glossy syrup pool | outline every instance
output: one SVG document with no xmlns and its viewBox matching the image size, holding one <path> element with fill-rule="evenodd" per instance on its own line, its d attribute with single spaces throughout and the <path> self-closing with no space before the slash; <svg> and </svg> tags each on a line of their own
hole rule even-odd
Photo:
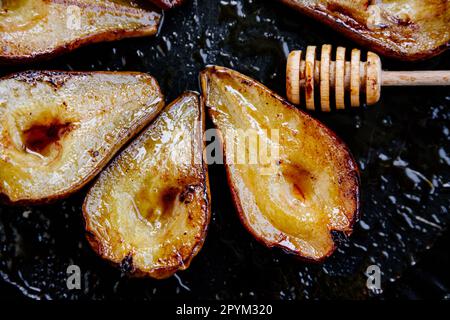
<svg viewBox="0 0 450 320">
<path fill-rule="evenodd" d="M 67 200 L 43 207 L 0 207 L 0 273 L 5 282 L 20 290 L 20 294 L 9 288 L 9 294 L 40 299 L 203 299 L 238 299 L 370 298 L 405 296 L 398 290 L 397 282 L 408 287 L 409 276 L 414 282 L 414 265 L 439 238 L 445 232 L 450 219 L 450 121 L 450 93 L 448 88 L 395 88 L 383 90 L 381 103 L 374 107 L 339 113 L 315 115 L 332 128 L 348 144 L 360 167 L 362 183 L 361 193 L 362 217 L 350 239 L 339 237 L 340 246 L 334 255 L 323 264 L 308 264 L 275 250 L 270 250 L 257 243 L 242 227 L 232 205 L 222 166 L 210 166 L 213 214 L 206 244 L 187 271 L 181 272 L 168 280 L 130 279 L 95 255 L 85 240 L 80 208 L 86 189 Z M 90 46 L 51 61 L 28 66 L 37 69 L 90 70 L 127 70 L 148 72 L 157 78 L 169 102 L 187 89 L 198 90 L 198 73 L 207 63 L 230 67 L 255 78 L 284 96 L 284 69 L 286 56 L 290 50 L 304 48 L 309 44 L 331 43 L 352 47 L 350 42 L 333 31 L 285 7 L 275 0 L 258 1 L 242 0 L 231 1 L 187 0 L 187 5 L 166 14 L 160 33 L 156 38 L 133 39 Z M 385 69 L 450 69 L 449 53 L 425 62 L 409 64 L 384 60 Z M 372 264 L 380 265 L 383 292 L 377 295 L 367 289 L 365 271 Z M 69 291 L 66 286 L 66 268 L 73 263 L 79 265 L 83 273 L 82 290 Z M 432 293 L 439 298 L 449 297 L 448 275 Z M 438 255 L 448 262 L 448 246 L 440 244 Z M 22 68 L 3 70 L 1 74 L 26 69 Z"/>
</svg>

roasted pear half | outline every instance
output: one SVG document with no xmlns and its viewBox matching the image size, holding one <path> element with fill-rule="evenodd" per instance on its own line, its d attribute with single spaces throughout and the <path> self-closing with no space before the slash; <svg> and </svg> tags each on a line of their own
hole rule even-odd
<svg viewBox="0 0 450 320">
<path fill-rule="evenodd" d="M 117 40 L 122 38 L 151 35 L 156 34 L 161 17 L 159 13 L 147 8 L 141 8 L 135 5 L 131 1 L 105 0 L 74 0 L 70 1 L 50 0 L 2 0 L 0 4 L 0 63 L 20 62 L 57 54 L 75 49 L 85 44 L 97 42 Z"/>
<path fill-rule="evenodd" d="M 359 178 L 356 164 L 347 148 L 332 131 L 305 113 L 298 110 L 258 82 L 239 73 L 222 67 L 212 66 L 201 73 L 201 82 L 206 106 L 223 142 L 225 165 L 232 196 L 241 221 L 251 234 L 268 247 L 278 247 L 308 260 L 321 261 L 332 253 L 335 247 L 331 231 L 335 230 L 350 234 L 358 213 Z"/>
<path fill-rule="evenodd" d="M 32 204 L 46 202 L 67 196 L 81 188 L 97 174 L 123 145 L 155 117 L 164 105 L 162 94 L 156 81 L 150 75 L 135 73 L 99 73 L 37 72 L 26 72 L 0 79 L 0 197 L 11 203 L 21 203 Z"/>
<path fill-rule="evenodd" d="M 449 47 L 450 35 L 450 4 L 448 0 L 327 0 L 280 0 L 289 6 L 326 24 L 372 50 L 387 56 L 403 60 L 418 60 L 432 57 L 444 51 Z"/>
<path fill-rule="evenodd" d="M 94 250 L 102 257 L 119 266 L 130 274 L 137 276 L 148 276 L 159 279 L 166 278 L 178 271 L 186 269 L 203 245 L 210 217 L 208 173 L 203 156 L 203 145 L 204 117 L 198 95 L 194 93 L 186 93 L 164 109 L 160 116 L 103 171 L 87 195 L 83 208 L 86 226 L 87 238 Z"/>
</svg>

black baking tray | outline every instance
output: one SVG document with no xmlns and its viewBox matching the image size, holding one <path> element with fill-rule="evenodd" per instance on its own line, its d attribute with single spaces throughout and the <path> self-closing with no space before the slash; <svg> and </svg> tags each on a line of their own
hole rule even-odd
<svg viewBox="0 0 450 320">
<path fill-rule="evenodd" d="M 216 299 L 329 299 L 450 298 L 450 263 L 448 226 L 450 219 L 450 93 L 448 88 L 392 88 L 383 90 L 381 102 L 376 106 L 328 114 L 318 113 L 313 114 L 334 130 L 347 143 L 358 163 L 361 173 L 362 220 L 355 226 L 355 232 L 349 239 L 338 235 L 339 250 L 323 264 L 309 264 L 276 250 L 269 250 L 258 243 L 243 228 L 232 205 L 223 166 L 210 166 L 212 201 L 212 220 L 204 247 L 188 269 L 167 280 L 131 279 L 96 256 L 85 240 L 81 208 L 86 189 L 67 200 L 41 207 L 14 207 L 0 206 L 0 278 L 0 298 L 21 299 L 54 299 L 95 300 Z M 230 1 L 188 0 L 184 6 L 164 14 L 164 20 L 158 36 L 88 46 L 47 62 L 1 69 L 0 75 L 27 69 L 90 70 L 120 70 L 148 72 L 157 78 L 168 102 L 186 90 L 199 90 L 198 73 L 206 64 L 217 64 L 235 69 L 260 81 L 278 93 L 284 96 L 286 56 L 290 50 L 328 43 L 353 48 L 354 44 L 331 29 L 301 15 L 273 0 L 236 0 Z M 417 63 L 405 63 L 383 59 L 384 69 L 450 69 L 448 52 L 433 59 Z M 79 265 L 82 272 L 82 290 L 69 290 L 66 285 L 67 265 Z M 379 265 L 381 272 L 381 290 L 375 293 L 367 288 L 365 271 L 371 265 Z"/>
</svg>

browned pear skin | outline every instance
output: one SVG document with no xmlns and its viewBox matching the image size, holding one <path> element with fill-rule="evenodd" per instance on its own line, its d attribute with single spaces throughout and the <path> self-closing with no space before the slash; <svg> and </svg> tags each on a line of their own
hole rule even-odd
<svg viewBox="0 0 450 320">
<path fill-rule="evenodd" d="M 87 44 L 116 40 L 133 37 L 150 36 L 156 34 L 161 20 L 161 14 L 151 9 L 131 6 L 130 2 L 124 1 L 100 0 L 73 0 L 69 1 L 57 0 L 4 0 L 0 6 L 0 64 L 22 63 L 49 58 L 70 51 Z"/>
<path fill-rule="evenodd" d="M 450 40 L 450 8 L 448 0 L 402 0 L 380 1 L 354 0 L 280 0 L 291 7 L 328 25 L 369 49 L 385 56 L 408 61 L 420 60 L 432 57 L 446 50 Z"/>
<path fill-rule="evenodd" d="M 206 107 L 215 127 L 219 130 L 224 150 L 224 158 L 228 181 L 235 206 L 242 223 L 254 237 L 268 247 L 277 247 L 308 261 L 322 261 L 333 253 L 336 247 L 330 231 L 338 231 L 350 235 L 359 212 L 359 175 L 357 166 L 345 144 L 329 129 L 319 122 L 293 106 L 258 82 L 235 71 L 222 67 L 210 66 L 201 73 L 201 83 Z M 240 162 L 233 158 L 238 147 L 242 147 L 242 132 L 252 132 L 257 132 L 260 146 L 262 141 L 267 141 L 267 145 L 275 146 L 279 151 L 269 162 Z M 252 152 L 250 144 L 244 143 L 244 153 L 248 156 Z M 279 138 L 274 138 L 277 129 Z"/>
<path fill-rule="evenodd" d="M 125 271 L 132 276 L 162 279 L 169 277 L 178 271 L 187 269 L 203 245 L 210 219 L 210 198 L 208 172 L 203 153 L 204 145 L 203 135 L 205 123 L 203 107 L 197 93 L 189 92 L 184 94 L 164 109 L 156 120 L 122 152 L 112 162 L 101 174 L 88 193 L 83 206 L 87 238 L 93 249 L 103 258 Z"/>
<path fill-rule="evenodd" d="M 7 204 L 38 204 L 51 202 L 68 196 L 82 188 L 103 169 L 118 150 L 133 136 L 155 118 L 164 105 L 164 100 L 156 80 L 147 74 L 127 72 L 79 72 L 31 71 L 13 75 L 0 79 L 0 196 Z"/>
</svg>

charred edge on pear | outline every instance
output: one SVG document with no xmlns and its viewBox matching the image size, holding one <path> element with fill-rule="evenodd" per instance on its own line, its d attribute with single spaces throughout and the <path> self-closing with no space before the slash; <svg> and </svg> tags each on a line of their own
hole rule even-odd
<svg viewBox="0 0 450 320">
<path fill-rule="evenodd" d="M 84 73 L 73 71 L 69 72 L 47 71 L 43 71 L 29 70 L 31 71 L 26 71 L 18 74 L 14 74 L 8 75 L 0 79 L 1 80 L 10 79 L 14 79 L 18 81 L 22 81 L 30 85 L 34 86 L 39 83 L 44 82 L 49 84 L 56 89 L 60 88 L 65 84 L 67 80 L 69 80 L 71 75 L 77 74 L 81 75 Z"/>
<path fill-rule="evenodd" d="M 136 269 L 133 264 L 133 258 L 131 254 L 128 254 L 122 261 L 120 264 L 119 268 L 122 273 L 127 274 L 131 274 L 135 272 L 136 270 Z"/>
<path fill-rule="evenodd" d="M 352 215 L 349 225 L 350 230 L 345 231 L 329 229 L 333 240 L 333 246 L 327 254 L 317 259 L 312 257 L 306 257 L 302 255 L 300 251 L 291 249 L 284 246 L 280 245 L 281 239 L 277 242 L 271 242 L 254 232 L 250 224 L 246 221 L 244 212 L 238 192 L 232 180 L 230 171 L 226 157 L 226 145 L 222 134 L 219 134 L 220 143 L 223 150 L 223 160 L 226 172 L 227 182 L 230 187 L 231 196 L 239 219 L 245 228 L 258 242 L 271 249 L 274 248 L 279 249 L 287 254 L 291 255 L 300 260 L 311 263 L 322 263 L 333 254 L 337 247 L 333 233 L 337 232 L 349 237 L 352 233 L 354 224 L 359 220 L 361 215 L 360 208 L 360 193 L 359 189 L 360 183 L 360 176 L 359 169 L 354 158 L 346 144 L 331 130 L 320 121 L 312 118 L 310 115 L 289 103 L 280 96 L 255 80 L 247 76 L 230 69 L 213 65 L 208 65 L 200 74 L 200 79 L 203 95 L 207 95 L 209 84 L 207 73 L 210 72 L 222 77 L 222 73 L 230 72 L 239 75 L 235 78 L 243 85 L 257 85 L 261 88 L 273 98 L 281 102 L 287 108 L 296 112 L 301 113 L 308 122 L 315 122 L 333 138 L 334 142 L 348 154 L 348 166 L 353 168 L 353 174 L 350 178 L 353 186 L 351 194 L 346 194 L 355 204 L 355 209 Z M 212 120 L 211 110 L 212 106 L 206 105 L 207 98 L 203 97 L 209 115 Z M 216 129 L 220 130 L 216 124 L 212 121 Z"/>
<path fill-rule="evenodd" d="M 211 216 L 211 206 L 210 189 L 208 167 L 205 161 L 205 141 L 202 136 L 205 130 L 205 120 L 204 103 L 203 99 L 198 92 L 192 91 L 187 91 L 160 112 L 162 112 L 176 102 L 187 96 L 195 96 L 199 110 L 199 116 L 202 126 L 200 131 L 202 147 L 202 175 L 204 178 L 204 185 L 202 189 L 204 204 L 201 208 L 202 212 L 206 212 L 206 220 L 200 233 L 195 239 L 196 243 L 188 255 L 176 265 L 168 267 L 164 267 L 154 268 L 150 274 L 141 270 L 134 264 L 132 251 L 130 252 L 119 262 L 115 262 L 108 258 L 108 250 L 97 236 L 89 229 L 88 225 L 89 215 L 86 207 L 89 190 L 82 207 L 83 218 L 86 234 L 86 239 L 92 248 L 102 259 L 107 261 L 111 265 L 118 268 L 121 272 L 131 277 L 138 278 L 150 277 L 156 279 L 167 279 L 178 271 L 182 271 L 188 269 L 193 259 L 199 252 L 203 246 L 209 227 Z M 185 204 L 191 203 L 192 199 L 190 195 L 195 192 L 195 189 L 202 186 L 198 184 L 184 184 L 183 180 L 179 180 L 179 185 L 185 185 L 179 194 L 179 201 Z M 179 190 L 174 190 L 170 188 L 162 194 L 162 200 L 168 206 L 172 205 Z M 141 133 L 136 139 L 145 134 L 151 124 L 148 127 L 143 129 Z M 117 155 L 110 163 L 111 166 L 118 161 Z M 94 186 L 101 177 L 98 176 L 93 184 Z M 190 211 L 187 219 L 192 220 Z"/>
</svg>

